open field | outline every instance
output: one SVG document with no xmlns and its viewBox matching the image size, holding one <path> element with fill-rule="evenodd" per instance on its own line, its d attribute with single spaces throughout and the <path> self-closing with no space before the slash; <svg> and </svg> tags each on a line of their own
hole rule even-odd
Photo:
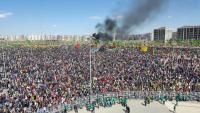
<svg viewBox="0 0 200 113">
<path fill-rule="evenodd" d="M 167 107 L 164 107 L 166 106 L 159 104 L 161 103 L 155 102 L 151 103 L 151 104 L 146 106 L 146 108 L 143 104 L 143 100 L 131 100 L 129 101 L 128 102 L 128 106 L 130 107 L 130 111 L 132 111 L 129 113 L 170 113 L 170 112 Z M 125 108 L 118 104 L 112 107 L 104 108 L 102 107 L 98 108 L 100 109 L 96 108 L 95 113 L 126 113 L 122 110 L 124 109 L 125 109 Z M 90 113 L 84 109 L 86 108 L 83 109 L 78 111 L 80 112 L 78 113 Z M 74 111 L 73 111 L 69 113 L 74 113 Z"/>
<path fill-rule="evenodd" d="M 155 101 L 145 107 L 143 104 L 143 100 L 129 100 L 128 103 L 128 107 L 129 105 L 131 112 L 129 113 L 172 113 L 171 109 L 173 109 L 173 103 L 176 103 L 174 102 L 166 102 L 166 104 L 164 105 L 160 104 L 159 102 Z M 177 109 L 176 113 L 200 113 L 200 103 L 196 102 L 180 102 L 177 108 Z M 112 107 L 105 108 L 101 107 L 99 109 L 97 108 L 95 109 L 95 113 L 125 113 L 123 109 L 125 109 L 125 108 L 118 104 Z M 79 109 L 79 113 L 91 113 L 85 110 L 87 109 L 84 108 L 80 110 Z M 72 111 L 68 113 L 74 113 L 74 111 Z"/>
</svg>

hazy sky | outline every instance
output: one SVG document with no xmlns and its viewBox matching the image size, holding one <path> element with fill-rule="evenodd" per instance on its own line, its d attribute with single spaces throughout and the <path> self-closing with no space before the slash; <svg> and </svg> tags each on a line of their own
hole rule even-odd
<svg viewBox="0 0 200 113">
<path fill-rule="evenodd" d="M 0 34 L 52 34 L 70 34 L 68 35 L 77 34 L 89 34 L 95 32 L 95 25 L 100 22 L 104 21 L 105 18 L 111 16 L 115 13 L 122 9 L 125 9 L 130 0 L 0 0 Z M 178 27 L 185 25 L 200 25 L 200 0 L 168 0 L 168 3 L 164 6 L 163 10 L 152 18 L 147 21 L 141 26 L 136 29 L 133 33 L 139 33 L 152 32 L 154 28 L 165 26 L 169 27 L 175 30 Z"/>
</svg>

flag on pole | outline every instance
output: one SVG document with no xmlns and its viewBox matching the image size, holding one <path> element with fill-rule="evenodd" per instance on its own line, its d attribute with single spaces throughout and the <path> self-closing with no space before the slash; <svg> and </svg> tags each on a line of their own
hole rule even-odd
<svg viewBox="0 0 200 113">
<path fill-rule="evenodd" d="M 31 41 L 27 39 L 26 41 L 26 45 L 29 46 L 31 45 Z"/>
<path fill-rule="evenodd" d="M 146 53 L 148 51 L 148 47 L 146 46 L 141 46 L 140 49 L 141 52 Z"/>
<path fill-rule="evenodd" d="M 75 49 L 80 49 L 80 43 L 78 42 L 74 45 Z"/>
</svg>

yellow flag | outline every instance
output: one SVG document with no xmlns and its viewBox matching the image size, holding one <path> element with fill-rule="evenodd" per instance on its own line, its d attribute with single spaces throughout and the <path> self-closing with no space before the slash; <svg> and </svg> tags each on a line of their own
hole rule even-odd
<svg viewBox="0 0 200 113">
<path fill-rule="evenodd" d="M 146 53 L 148 51 L 148 47 L 146 46 L 141 46 L 140 49 L 140 51 Z"/>
</svg>

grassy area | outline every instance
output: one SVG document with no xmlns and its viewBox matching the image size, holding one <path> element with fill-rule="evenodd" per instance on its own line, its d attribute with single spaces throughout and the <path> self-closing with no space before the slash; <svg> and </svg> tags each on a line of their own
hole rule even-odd
<svg viewBox="0 0 200 113">
<path fill-rule="evenodd" d="M 105 45 L 110 47 L 113 46 L 114 48 L 129 47 L 137 47 L 141 46 L 156 47 L 160 47 L 165 46 L 169 47 L 186 46 L 199 47 L 200 45 L 200 40 L 170 40 L 165 43 L 162 41 L 152 41 L 146 42 L 142 41 L 128 40 L 116 40 L 114 41 L 107 41 L 101 42 Z M 88 43 L 89 42 L 84 42 L 66 41 L 52 40 L 44 41 L 46 40 L 33 41 L 27 40 L 25 41 L 1 41 L 1 47 L 17 48 L 22 47 L 29 48 L 33 47 L 34 48 L 40 48 L 53 47 L 57 47 L 61 45 L 75 45 L 77 43 L 81 43 L 79 44 L 84 45 Z M 99 40 L 98 42 L 94 42 L 92 43 L 97 45 L 100 44 Z"/>
</svg>

